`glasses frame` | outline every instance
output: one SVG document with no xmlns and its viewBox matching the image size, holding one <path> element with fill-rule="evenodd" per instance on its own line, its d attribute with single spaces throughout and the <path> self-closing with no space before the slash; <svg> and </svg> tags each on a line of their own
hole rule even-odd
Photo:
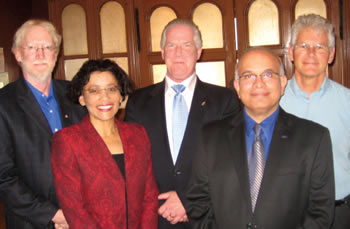
<svg viewBox="0 0 350 229">
<path fill-rule="evenodd" d="M 278 77 L 282 76 L 278 73 L 274 71 L 270 70 L 266 70 L 259 74 L 258 74 L 251 72 L 244 73 L 244 74 L 239 76 L 239 80 L 245 82 L 253 83 L 256 82 L 257 77 L 259 76 L 262 81 L 265 82 L 270 80 L 274 78 L 274 75 Z"/>
<path fill-rule="evenodd" d="M 320 43 L 314 44 L 309 44 L 305 42 L 301 42 L 303 43 L 295 44 L 293 47 L 298 50 L 301 51 L 305 52 L 312 49 L 313 51 L 314 49 L 316 53 L 327 53 L 330 49 L 331 48 L 327 45 L 321 44 Z"/>
<path fill-rule="evenodd" d="M 22 49 L 26 50 L 29 54 L 33 55 L 37 54 L 39 50 L 42 50 L 45 55 L 52 54 L 57 50 L 57 47 L 54 45 L 43 45 L 39 46 L 33 45 L 28 45 L 26 46 L 21 46 Z"/>
<path fill-rule="evenodd" d="M 116 85 L 114 85 L 109 87 L 103 88 L 98 88 L 100 87 L 94 88 L 83 89 L 83 91 L 87 92 L 89 96 L 97 96 L 102 95 L 102 92 L 104 92 L 109 95 L 113 95 L 118 93 L 117 92 L 121 93 L 121 89 L 120 86 Z"/>
</svg>

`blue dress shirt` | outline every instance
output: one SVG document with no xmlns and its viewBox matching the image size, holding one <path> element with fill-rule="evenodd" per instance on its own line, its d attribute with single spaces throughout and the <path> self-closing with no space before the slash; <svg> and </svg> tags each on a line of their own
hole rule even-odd
<svg viewBox="0 0 350 229">
<path fill-rule="evenodd" d="M 275 124 L 278 116 L 279 110 L 279 106 L 276 111 L 273 113 L 267 118 L 260 123 L 262 130 L 261 137 L 264 145 L 265 161 L 267 160 L 271 141 L 274 130 Z M 246 144 L 247 156 L 251 153 L 252 149 L 252 145 L 255 137 L 254 127 L 256 123 L 246 112 L 245 107 L 243 112 L 245 121 L 245 130 Z"/>
<path fill-rule="evenodd" d="M 333 156 L 335 179 L 336 199 L 341 199 L 350 194 L 350 90 L 326 77 L 319 90 L 312 93 L 309 98 L 307 93 L 301 90 L 294 77 L 288 82 L 284 95 L 281 99 L 280 104 L 282 108 L 288 112 L 300 117 L 316 122 L 328 128 L 330 132 L 332 143 Z"/>
<path fill-rule="evenodd" d="M 49 95 L 47 96 L 43 93 L 30 84 L 29 82 L 25 80 L 25 81 L 31 90 L 47 120 L 51 129 L 52 133 L 54 133 L 61 129 L 62 129 L 62 124 L 60 115 L 60 111 L 55 96 L 52 83 L 51 84 L 49 92 Z"/>
</svg>

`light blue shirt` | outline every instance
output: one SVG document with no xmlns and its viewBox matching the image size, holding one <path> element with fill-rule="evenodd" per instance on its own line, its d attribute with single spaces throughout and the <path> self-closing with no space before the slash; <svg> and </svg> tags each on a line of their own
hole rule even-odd
<svg viewBox="0 0 350 229">
<path fill-rule="evenodd" d="M 288 81 L 284 96 L 281 98 L 280 105 L 286 111 L 295 115 L 318 123 L 328 128 L 330 132 L 332 143 L 333 157 L 335 178 L 336 198 L 338 200 L 343 198 L 350 194 L 350 90 L 326 77 L 319 90 L 312 93 L 309 99 L 307 93 L 301 90 L 294 77 Z"/>
</svg>

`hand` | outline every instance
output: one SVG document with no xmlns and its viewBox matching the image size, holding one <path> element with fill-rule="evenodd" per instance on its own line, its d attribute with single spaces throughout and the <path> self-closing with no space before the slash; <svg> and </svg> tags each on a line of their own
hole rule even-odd
<svg viewBox="0 0 350 229">
<path fill-rule="evenodd" d="M 55 225 L 55 229 L 69 229 L 69 226 L 65 218 L 62 210 L 60 208 L 56 213 L 54 217 L 53 216 L 52 221 Z"/>
<path fill-rule="evenodd" d="M 158 199 L 162 200 L 166 200 L 163 205 L 161 205 L 158 211 L 159 215 L 168 220 L 171 224 L 175 224 L 179 222 L 188 222 L 188 218 L 186 214 L 186 212 L 176 192 L 174 191 L 168 191 L 170 192 L 163 193 L 158 196 Z"/>
</svg>

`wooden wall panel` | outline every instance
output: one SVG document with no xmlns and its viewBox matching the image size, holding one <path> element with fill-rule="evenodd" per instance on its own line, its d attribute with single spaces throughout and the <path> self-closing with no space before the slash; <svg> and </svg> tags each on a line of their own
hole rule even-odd
<svg viewBox="0 0 350 229">
<path fill-rule="evenodd" d="M 343 4 L 343 10 L 342 8 L 343 18 L 343 43 L 344 61 L 343 76 L 344 74 L 344 82 L 343 82 L 346 87 L 350 88 L 350 14 L 347 12 L 350 12 L 350 1 L 346 0 L 342 0 Z"/>
<path fill-rule="evenodd" d="M 18 27 L 23 23 L 30 18 L 37 18 L 48 19 L 48 6 L 47 0 L 34 0 L 30 1 L 26 0 L 0 0 L 0 47 L 4 47 L 5 65 L 5 71 L 9 72 L 9 77 L 10 81 L 17 80 L 21 73 L 20 69 L 11 51 L 13 36 Z"/>
<path fill-rule="evenodd" d="M 15 59 L 11 53 L 11 49 L 13 36 L 16 30 L 26 19 L 30 17 L 31 11 L 31 5 L 30 1 L 22 0 L 16 0 L 12 1 L 0 0 L 0 29 L 1 33 L 0 40 L 0 47 L 4 48 L 5 65 L 5 69 L 9 74 L 10 81 L 16 80 L 20 74 L 20 70 Z"/>
</svg>

